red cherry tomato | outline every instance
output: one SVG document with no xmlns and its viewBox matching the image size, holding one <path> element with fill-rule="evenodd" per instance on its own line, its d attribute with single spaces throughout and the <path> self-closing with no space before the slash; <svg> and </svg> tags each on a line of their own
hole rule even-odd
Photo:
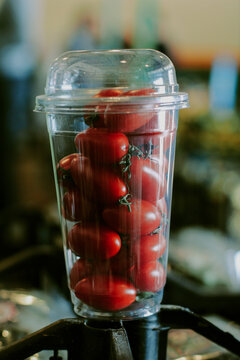
<svg viewBox="0 0 240 360">
<path fill-rule="evenodd" d="M 136 155 L 131 158 L 131 165 L 129 169 L 131 174 L 131 178 L 128 182 L 131 194 L 135 197 L 152 202 L 156 202 L 158 199 L 163 197 L 165 193 L 167 188 L 167 184 L 165 174 L 164 164 L 156 157 L 147 158 L 147 159 L 142 158 L 138 158 Z"/>
<path fill-rule="evenodd" d="M 133 281 L 135 285 L 138 290 L 143 291 L 156 292 L 160 290 L 164 287 L 166 281 L 166 277 L 165 270 L 162 264 L 157 261 L 152 261 L 144 264 L 139 268 L 134 268 L 132 275 Z"/>
<path fill-rule="evenodd" d="M 104 89 L 97 93 L 94 97 L 115 97 L 122 96 L 123 92 L 122 90 L 115 88 L 110 88 L 108 89 Z"/>
<path fill-rule="evenodd" d="M 117 254 L 121 247 L 121 240 L 119 235 L 114 231 L 104 225 L 100 225 L 93 223 L 78 223 L 73 226 L 68 235 L 68 244 L 71 249 L 75 254 L 80 256 L 86 259 L 108 259 Z"/>
<path fill-rule="evenodd" d="M 66 171 L 70 169 L 72 160 L 79 157 L 80 155 L 77 153 L 74 153 L 70 154 L 66 156 L 60 160 L 57 166 L 57 168 L 60 168 L 66 170 Z"/>
<path fill-rule="evenodd" d="M 64 187 L 71 187 L 72 183 L 72 180 L 70 170 L 72 160 L 78 158 L 80 155 L 78 153 L 75 153 L 68 155 L 61 159 L 58 163 L 56 168 L 57 170 L 57 174 L 59 185 L 63 186 Z"/>
<path fill-rule="evenodd" d="M 88 159 L 84 157 L 72 160 L 71 167 L 71 172 L 74 182 L 77 186 L 88 198 L 101 203 L 109 205 L 113 205 L 117 203 L 119 199 L 127 194 L 127 189 L 126 185 L 119 175 L 112 170 L 107 168 L 102 167 L 96 168 L 98 167 L 91 166 Z"/>
<path fill-rule="evenodd" d="M 74 264 L 70 272 L 69 278 L 70 282 L 70 285 L 71 289 L 74 289 L 77 283 L 82 279 L 88 276 L 92 273 L 92 263 L 84 259 L 78 259 Z"/>
<path fill-rule="evenodd" d="M 122 278 L 123 279 L 129 279 L 129 275 L 131 270 L 134 265 L 134 259 L 132 254 L 126 246 L 121 246 L 121 248 L 117 254 L 108 259 L 101 259 L 101 261 L 95 261 L 98 259 L 94 259 L 92 263 L 92 269 L 91 273 L 92 275 L 103 274 L 110 276 L 116 275 Z"/>
<path fill-rule="evenodd" d="M 130 106 L 124 105 L 119 105 L 113 104 L 115 105 L 109 105 L 104 115 L 104 124 L 110 131 L 115 132 L 122 132 L 126 133 L 134 131 L 143 125 L 150 120 L 152 116 L 153 116 L 151 112 L 147 113 L 147 108 L 145 112 L 139 112 L 135 109 L 131 109 Z"/>
<path fill-rule="evenodd" d="M 155 206 L 149 202 L 144 200 L 140 200 L 134 199 L 131 205 L 131 211 L 129 211 L 128 206 L 124 205 L 107 208 L 103 211 L 103 216 L 104 220 L 109 226 L 115 230 L 120 233 L 127 234 L 134 234 L 135 236 L 149 234 L 159 227 L 161 222 L 161 216 L 159 212 Z"/>
<path fill-rule="evenodd" d="M 147 144 L 150 140 L 152 144 L 152 153 L 158 153 L 163 150 L 165 153 L 174 141 L 177 129 L 177 125 L 175 123 L 175 119 L 171 111 L 159 111 L 154 113 L 154 115 L 150 121 L 142 126 L 142 127 L 138 129 L 138 133 L 142 133 L 145 138 Z"/>
<path fill-rule="evenodd" d="M 121 276 L 121 278 L 125 278 L 129 277 L 129 276 L 131 269 L 134 265 L 134 260 L 133 255 L 131 249 L 127 248 L 126 246 L 122 246 L 120 250 L 115 256 L 110 259 L 109 264 L 109 268 L 110 270 L 113 274 Z"/>
<path fill-rule="evenodd" d="M 78 134 L 75 138 L 75 144 L 80 153 L 87 157 L 89 157 L 92 162 L 97 165 L 102 164 L 110 164 L 118 162 L 122 159 L 123 156 L 127 154 L 129 145 L 128 138 L 124 134 L 120 133 L 110 133 L 105 129 L 90 128 L 85 131 Z"/>
<path fill-rule="evenodd" d="M 105 110 L 104 117 L 104 122 L 106 127 L 112 131 L 127 132 L 131 132 L 139 128 L 151 120 L 155 113 L 150 109 L 149 110 L 149 105 L 140 105 L 137 109 L 135 105 L 134 108 L 130 105 L 123 104 L 114 102 L 114 103 L 108 105 Z M 130 96 L 128 97 L 137 96 L 146 96 L 151 95 L 155 91 L 152 89 L 139 89 L 135 90 L 130 90 L 126 92 L 122 93 L 122 96 Z"/>
<path fill-rule="evenodd" d="M 176 133 L 177 127 L 175 123 L 175 119 L 172 115 L 172 111 L 166 112 L 158 111 L 148 124 L 149 129 L 150 131 L 150 127 L 153 131 L 156 131 L 156 129 L 162 130 L 163 132 L 164 146 L 164 150 L 166 151 L 170 144 L 170 143 L 174 138 Z M 168 137 L 168 142 L 167 140 Z"/>
<path fill-rule="evenodd" d="M 97 275 L 90 277 L 86 278 L 77 283 L 75 289 L 75 293 L 78 298 L 82 301 L 88 305 L 100 310 L 107 311 L 115 311 L 120 310 L 127 307 L 135 301 L 136 295 L 136 289 L 132 284 L 121 279 L 116 277 L 104 275 Z"/>
<path fill-rule="evenodd" d="M 132 246 L 131 244 L 132 249 L 131 251 L 134 257 L 134 262 L 137 267 L 137 268 L 141 268 L 142 264 L 159 259 L 163 254 L 165 252 L 167 243 L 165 238 L 162 233 L 157 233 L 159 234 L 147 235 L 142 237 L 138 240 L 137 241 L 133 241 Z"/>
<path fill-rule="evenodd" d="M 102 105 L 97 105 L 94 110 L 90 113 L 89 114 L 85 114 L 84 117 L 86 124 L 93 128 L 103 128 L 105 127 L 104 120 L 104 112 L 106 108 L 107 104 L 100 104 Z M 102 90 L 94 96 L 95 98 L 106 97 L 112 97 L 121 96 L 122 92 L 120 89 L 112 88 L 114 89 L 104 89 Z M 88 108 L 92 110 L 93 110 L 93 106 L 85 106 Z"/>
<path fill-rule="evenodd" d="M 112 276 L 112 274 L 117 274 L 117 272 L 114 272 L 111 266 L 111 259 L 115 258 L 119 255 L 118 254 L 107 260 L 102 259 L 98 261 L 100 259 L 94 259 L 94 261 L 92 261 L 85 259 L 78 259 L 74 264 L 70 272 L 70 287 L 73 289 L 79 281 L 86 277 L 93 276 L 101 274 L 101 275 Z M 120 251 L 118 252 L 121 252 L 121 248 Z"/>
<path fill-rule="evenodd" d="M 64 194 L 63 199 L 63 216 L 67 219 L 71 221 L 86 220 L 84 221 L 89 220 L 95 217 L 96 209 L 96 205 L 92 202 L 91 202 L 86 198 L 86 194 L 84 194 L 75 186 L 73 186 L 69 191 Z"/>
<path fill-rule="evenodd" d="M 94 128 L 103 128 L 105 127 L 104 120 L 104 113 L 107 106 L 107 104 L 100 104 L 102 105 L 97 105 L 95 109 L 95 112 L 89 115 L 85 115 L 85 120 L 87 124 Z M 121 96 L 122 94 L 122 90 L 115 88 L 111 89 L 104 89 L 102 90 L 94 96 L 95 98 L 108 97 L 114 97 Z"/>
</svg>

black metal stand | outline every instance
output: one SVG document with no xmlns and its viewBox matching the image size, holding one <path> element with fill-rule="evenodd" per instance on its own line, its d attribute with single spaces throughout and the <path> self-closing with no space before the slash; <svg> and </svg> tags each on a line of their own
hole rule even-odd
<svg viewBox="0 0 240 360">
<path fill-rule="evenodd" d="M 134 358 L 137 360 L 166 360 L 166 356 L 168 333 L 169 329 L 190 329 L 205 337 L 211 341 L 236 355 L 240 356 L 240 342 L 229 333 L 223 331 L 202 317 L 188 309 L 180 306 L 170 305 L 162 305 L 159 313 L 142 320 L 135 320 L 124 324 L 127 331 Z"/>
<path fill-rule="evenodd" d="M 68 350 L 68 360 L 89 359 L 87 360 L 100 359 L 112 359 L 131 360 L 133 359 L 126 332 L 120 323 L 102 323 L 102 327 L 100 327 L 100 322 L 89 322 L 83 319 L 62 319 L 34 333 L 29 335 L 18 341 L 4 348 L 0 352 L 0 360 L 23 360 L 34 354 L 44 350 L 53 350 L 54 352 L 52 359 L 60 359 L 57 354 L 57 350 Z"/>
<path fill-rule="evenodd" d="M 166 360 L 167 338 L 169 329 L 191 329 L 236 355 L 240 356 L 240 342 L 230 334 L 223 331 L 202 317 L 185 308 L 178 306 L 166 305 L 162 305 L 160 312 L 157 314 L 144 319 L 122 322 L 88 320 L 80 318 L 76 319 L 66 319 L 60 320 L 4 348 L 0 352 L 0 360 L 22 360 L 38 352 L 45 350 L 53 350 L 52 360 L 62 359 L 58 355 L 58 350 L 68 350 L 68 360 L 93 360 L 101 358 L 108 360 Z"/>
</svg>

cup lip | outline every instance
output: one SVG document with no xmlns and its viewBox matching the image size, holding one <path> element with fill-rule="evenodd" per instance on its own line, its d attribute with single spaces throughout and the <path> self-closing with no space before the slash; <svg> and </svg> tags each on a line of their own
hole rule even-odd
<svg viewBox="0 0 240 360">
<path fill-rule="evenodd" d="M 62 92 L 58 94 L 50 95 L 40 95 L 36 97 L 36 103 L 34 111 L 36 112 L 51 113 L 68 113 L 87 112 L 96 111 L 96 107 L 98 107 L 98 112 L 105 112 L 107 107 L 107 111 L 110 113 L 127 113 L 135 112 L 133 113 L 152 111 L 182 109 L 189 107 L 189 103 L 188 94 L 184 92 L 177 92 L 163 93 L 155 92 L 146 96 L 130 96 L 108 97 L 91 97 L 76 90 L 75 92 L 71 92 L 71 96 Z M 107 106 L 100 106 L 105 105 Z"/>
</svg>

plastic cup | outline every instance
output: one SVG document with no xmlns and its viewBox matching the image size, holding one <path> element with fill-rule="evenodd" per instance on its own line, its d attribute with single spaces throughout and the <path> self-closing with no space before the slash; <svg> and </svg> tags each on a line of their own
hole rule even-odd
<svg viewBox="0 0 240 360">
<path fill-rule="evenodd" d="M 89 318 L 102 319 L 133 319 L 152 315 L 160 309 L 167 272 L 167 262 L 176 133 L 178 124 L 178 110 L 188 106 L 188 94 L 179 92 L 173 64 L 164 54 L 153 50 L 107 50 L 103 51 L 77 51 L 65 53 L 55 60 L 51 66 L 48 75 L 45 94 L 36 98 L 36 111 L 45 112 L 49 132 L 59 212 L 61 224 L 68 282 L 74 309 L 77 315 Z"/>
</svg>

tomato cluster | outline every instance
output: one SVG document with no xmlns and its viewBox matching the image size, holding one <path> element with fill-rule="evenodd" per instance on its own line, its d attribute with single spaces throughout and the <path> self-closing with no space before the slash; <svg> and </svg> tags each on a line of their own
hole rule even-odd
<svg viewBox="0 0 240 360">
<path fill-rule="evenodd" d="M 67 220 L 74 223 L 67 234 L 67 246 L 77 259 L 73 265 L 69 274 L 70 286 L 75 293 L 76 297 L 88 305 L 103 311 L 116 311 L 126 308 L 141 298 L 143 292 L 155 293 L 161 290 L 165 284 L 166 276 L 164 267 L 161 261 L 167 247 L 167 243 L 164 232 L 168 211 L 165 196 L 168 190 L 167 174 L 169 166 L 166 151 L 170 144 L 171 140 L 166 133 L 133 136 L 135 130 L 154 120 L 155 113 L 147 111 L 136 112 L 126 111 L 126 105 L 118 105 L 114 102 L 106 104 L 97 105 L 93 120 L 88 114 L 85 120 L 92 125 L 88 129 L 76 135 L 74 141 L 76 152 L 62 158 L 57 165 L 57 175 L 62 194 L 62 216 Z M 152 89 L 133 90 L 125 92 L 118 89 L 107 89 L 98 93 L 95 97 L 145 96 L 153 93 Z M 110 109 L 114 106 L 115 112 Z"/>
</svg>

